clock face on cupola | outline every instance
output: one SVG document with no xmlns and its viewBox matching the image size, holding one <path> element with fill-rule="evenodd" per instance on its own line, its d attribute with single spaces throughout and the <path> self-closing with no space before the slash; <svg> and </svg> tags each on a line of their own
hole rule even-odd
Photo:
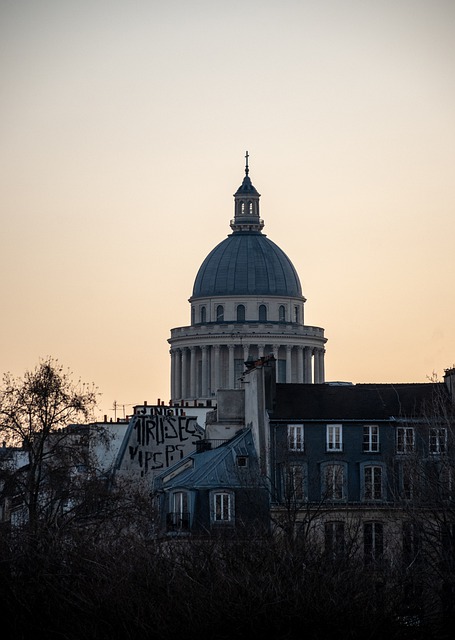
<svg viewBox="0 0 455 640">
<path fill-rule="evenodd" d="M 245 361 L 269 355 L 275 355 L 277 382 L 324 382 L 324 345 L 326 341 L 322 328 L 304 326 L 304 299 L 299 277 L 291 261 L 283 251 L 263 233 L 264 223 L 260 216 L 260 194 L 253 185 L 249 176 L 249 156 L 247 151 L 244 179 L 234 195 L 234 218 L 229 222 L 232 232 L 208 254 L 197 273 L 191 298 L 191 326 L 171 329 L 171 398 L 174 403 L 212 399 L 216 396 L 217 389 L 238 388 Z"/>
</svg>

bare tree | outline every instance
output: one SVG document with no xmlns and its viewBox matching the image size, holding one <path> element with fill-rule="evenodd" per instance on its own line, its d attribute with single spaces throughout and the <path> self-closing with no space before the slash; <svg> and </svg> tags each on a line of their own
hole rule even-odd
<svg viewBox="0 0 455 640">
<path fill-rule="evenodd" d="M 401 552 L 395 559 L 397 572 L 406 588 L 403 590 L 404 598 L 414 606 L 420 599 L 424 616 L 435 617 L 440 621 L 455 620 L 455 437 L 455 406 L 444 385 L 435 385 L 431 400 L 424 406 L 418 419 L 403 419 L 397 441 L 400 452 L 395 458 L 395 475 L 392 492 L 401 513 L 401 544 L 397 545 Z"/>
<path fill-rule="evenodd" d="M 11 487 L 18 503 L 23 505 L 26 526 L 30 533 L 36 533 L 40 519 L 52 520 L 57 512 L 56 505 L 63 500 L 68 500 L 70 486 L 77 487 L 77 471 L 87 465 L 89 453 L 87 428 L 70 428 L 70 425 L 85 423 L 92 418 L 97 399 L 97 391 L 94 386 L 73 381 L 70 372 L 64 370 L 57 360 L 49 357 L 41 361 L 34 370 L 26 372 L 23 378 L 15 378 L 9 373 L 4 375 L 2 388 L 0 392 L 0 433 L 5 445 L 21 449 L 26 462 L 22 465 L 12 465 L 3 481 Z"/>
</svg>

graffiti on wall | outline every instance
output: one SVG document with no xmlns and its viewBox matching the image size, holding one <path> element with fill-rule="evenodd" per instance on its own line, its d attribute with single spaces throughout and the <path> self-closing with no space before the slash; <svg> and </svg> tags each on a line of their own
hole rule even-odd
<svg viewBox="0 0 455 640">
<path fill-rule="evenodd" d="M 156 413 L 155 415 L 134 416 L 127 449 L 125 453 L 123 468 L 136 469 L 144 476 L 153 472 L 160 472 L 177 462 L 190 452 L 195 450 L 197 441 L 203 437 L 203 429 L 198 425 L 195 417 L 165 415 Z"/>
</svg>

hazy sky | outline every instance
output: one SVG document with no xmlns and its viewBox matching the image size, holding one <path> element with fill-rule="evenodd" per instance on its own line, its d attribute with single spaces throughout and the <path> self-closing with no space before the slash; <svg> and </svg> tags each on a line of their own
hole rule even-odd
<svg viewBox="0 0 455 640">
<path fill-rule="evenodd" d="M 190 323 L 189 299 L 197 270 L 208 252 L 228 235 L 234 194 L 243 179 L 245 149 L 250 152 L 250 177 L 260 193 L 264 232 L 288 254 L 298 271 L 306 298 L 306 323 L 326 328 L 326 379 L 359 382 L 421 382 L 455 363 L 455 1 L 447 0 L 77 0 L 0 0 L 0 154 L 1 260 L 0 372 L 22 373 L 50 354 L 84 380 L 96 383 L 102 395 L 99 414 L 113 415 L 114 400 L 129 413 L 133 404 L 169 399 L 169 329 Z"/>
</svg>

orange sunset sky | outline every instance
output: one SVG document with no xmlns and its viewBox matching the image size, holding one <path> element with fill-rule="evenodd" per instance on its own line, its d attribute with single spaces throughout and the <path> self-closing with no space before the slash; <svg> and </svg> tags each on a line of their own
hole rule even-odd
<svg viewBox="0 0 455 640">
<path fill-rule="evenodd" d="M 0 161 L 1 260 L 0 371 L 21 375 L 49 354 L 71 369 L 75 378 L 96 384 L 102 394 L 98 414 L 121 417 L 135 404 L 169 400 L 169 329 L 190 323 L 189 299 L 197 270 L 208 252 L 228 235 L 234 194 L 243 179 L 245 150 L 250 154 L 250 178 L 260 193 L 264 232 L 288 254 L 300 276 L 306 302 L 306 323 L 326 328 L 326 379 L 359 382 L 421 382 L 455 364 L 455 2 L 451 0 L 219 0 L 0 0 Z"/>
</svg>

